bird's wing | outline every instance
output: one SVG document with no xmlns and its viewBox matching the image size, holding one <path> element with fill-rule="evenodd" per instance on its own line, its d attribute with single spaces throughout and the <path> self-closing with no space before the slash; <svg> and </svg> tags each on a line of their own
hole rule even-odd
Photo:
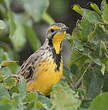
<svg viewBox="0 0 108 110">
<path fill-rule="evenodd" d="M 22 65 L 17 73 L 18 75 L 22 75 L 27 81 L 33 78 L 34 72 L 36 74 L 36 68 L 35 68 L 37 63 L 39 62 L 39 58 L 41 51 L 38 51 L 36 52 L 29 57 Z M 36 76 L 37 75 L 35 75 L 35 76 Z"/>
</svg>

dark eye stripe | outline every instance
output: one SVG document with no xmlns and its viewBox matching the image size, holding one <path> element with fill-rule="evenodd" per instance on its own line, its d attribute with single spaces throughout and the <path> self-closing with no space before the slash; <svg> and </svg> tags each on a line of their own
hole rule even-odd
<svg viewBox="0 0 108 110">
<path fill-rule="evenodd" d="M 49 30 L 53 33 L 55 30 L 53 29 Z"/>
</svg>

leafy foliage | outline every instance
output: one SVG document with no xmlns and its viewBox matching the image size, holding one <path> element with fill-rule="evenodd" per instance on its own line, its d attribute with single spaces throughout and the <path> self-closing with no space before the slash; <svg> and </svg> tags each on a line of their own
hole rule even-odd
<svg viewBox="0 0 108 110">
<path fill-rule="evenodd" d="M 38 95 L 37 92 L 26 92 L 26 81 L 21 77 L 15 75 L 19 67 L 16 60 L 18 60 L 18 56 L 17 52 L 23 49 L 23 48 L 28 40 L 33 49 L 36 50 L 40 47 L 40 42 L 37 35 L 33 29 L 33 22 L 39 22 L 41 19 L 50 24 L 55 22 L 51 16 L 47 13 L 47 9 L 49 5 L 49 0 L 41 0 L 37 2 L 39 0 L 21 0 L 20 4 L 21 3 L 23 7 L 23 12 L 18 14 L 13 11 L 10 6 L 12 2 L 11 0 L 0 0 L 0 15 L 2 19 L 0 21 L 0 110 L 38 110 L 42 109 L 47 110 L 107 110 L 108 108 L 107 102 L 108 96 L 108 85 L 107 87 L 108 81 L 108 48 L 107 50 L 108 42 L 108 5 L 105 0 L 103 0 L 101 6 L 101 10 L 95 3 L 90 3 L 90 5 L 93 10 L 84 9 L 77 5 L 73 5 L 73 9 L 82 16 L 82 19 L 78 21 L 71 35 L 68 34 L 66 37 L 70 44 L 70 47 L 72 51 L 69 62 L 67 67 L 64 66 L 64 73 L 63 78 L 58 84 L 54 85 L 52 89 L 50 94 L 50 98 L 45 96 Z M 16 77 L 19 77 L 19 82 L 17 82 Z"/>
</svg>

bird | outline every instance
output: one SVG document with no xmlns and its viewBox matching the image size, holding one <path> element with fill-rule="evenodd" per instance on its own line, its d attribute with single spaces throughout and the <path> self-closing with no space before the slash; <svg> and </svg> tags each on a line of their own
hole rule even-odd
<svg viewBox="0 0 108 110">
<path fill-rule="evenodd" d="M 41 91 L 39 92 L 47 96 L 50 92 L 53 85 L 57 83 L 62 78 L 63 70 L 63 59 L 61 55 L 61 52 L 62 42 L 64 39 L 66 35 L 66 30 L 67 32 L 68 28 L 65 24 L 61 23 L 54 23 L 56 24 L 51 24 L 48 28 L 46 35 L 46 39 L 42 46 L 41 45 L 40 49 L 33 53 L 22 65 L 17 73 L 19 75 L 23 76 L 27 83 L 27 90 L 28 92 L 35 91 Z"/>
</svg>

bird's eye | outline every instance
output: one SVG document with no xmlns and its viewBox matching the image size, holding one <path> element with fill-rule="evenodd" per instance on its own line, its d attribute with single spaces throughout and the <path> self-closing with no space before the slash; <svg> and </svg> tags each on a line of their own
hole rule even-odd
<svg viewBox="0 0 108 110">
<path fill-rule="evenodd" d="M 54 29 L 51 29 L 52 34 L 54 31 Z"/>
</svg>

